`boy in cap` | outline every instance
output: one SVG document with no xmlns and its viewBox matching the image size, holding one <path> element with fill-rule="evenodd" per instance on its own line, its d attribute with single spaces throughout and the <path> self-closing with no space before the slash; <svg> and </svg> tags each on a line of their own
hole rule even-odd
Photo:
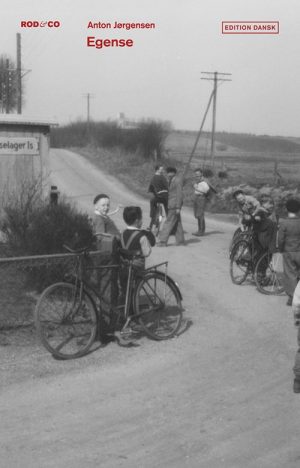
<svg viewBox="0 0 300 468">
<path fill-rule="evenodd" d="M 110 215 L 115 214 L 119 210 L 119 206 L 114 212 L 109 212 L 110 206 L 110 199 L 108 195 L 101 193 L 96 196 L 93 201 L 94 207 L 94 216 L 93 225 L 95 234 L 109 234 L 118 238 L 120 237 L 120 232 L 113 221 L 111 220 Z M 101 244 L 101 238 L 100 241 Z"/>
<path fill-rule="evenodd" d="M 280 221 L 278 236 L 278 248 L 283 254 L 283 264 L 284 276 L 285 290 L 288 296 L 287 305 L 292 305 L 292 299 L 298 280 L 300 268 L 300 219 L 299 215 L 300 209 L 300 201 L 296 199 L 289 199 L 286 203 L 286 208 L 288 213 L 288 217 Z"/>
</svg>

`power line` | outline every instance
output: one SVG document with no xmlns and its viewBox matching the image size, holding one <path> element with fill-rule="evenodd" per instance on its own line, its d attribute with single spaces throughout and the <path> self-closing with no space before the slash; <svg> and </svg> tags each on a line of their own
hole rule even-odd
<svg viewBox="0 0 300 468">
<path fill-rule="evenodd" d="M 211 137 L 211 163 L 214 168 L 214 154 L 215 138 L 216 116 L 216 105 L 217 87 L 219 82 L 227 81 L 231 81 L 231 79 L 223 77 L 230 76 L 232 75 L 230 73 L 208 72 L 200 72 L 203 74 L 209 76 L 200 78 L 206 80 L 214 80 L 214 87 L 210 95 L 208 103 L 202 120 L 201 125 L 196 138 L 194 145 L 184 170 L 183 179 L 187 173 L 189 167 L 192 159 L 194 155 L 204 126 L 207 115 L 212 102 L 213 102 L 213 117 Z"/>
</svg>

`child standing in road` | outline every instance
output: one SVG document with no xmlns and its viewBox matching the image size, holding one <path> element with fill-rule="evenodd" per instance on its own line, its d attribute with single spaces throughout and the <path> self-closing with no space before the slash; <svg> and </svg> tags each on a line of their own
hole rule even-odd
<svg viewBox="0 0 300 468">
<path fill-rule="evenodd" d="M 294 368 L 293 368 L 295 379 L 294 377 L 294 382 L 293 389 L 294 393 L 300 393 L 300 281 L 299 281 L 294 292 L 292 303 L 292 307 L 294 318 L 294 323 L 298 330 L 297 336 L 298 348 L 295 358 Z"/>
<path fill-rule="evenodd" d="M 292 305 L 292 299 L 298 281 L 300 268 L 300 201 L 296 199 L 289 199 L 286 203 L 286 208 L 288 213 L 288 217 L 280 221 L 278 235 L 278 245 L 279 249 L 283 254 L 283 263 L 285 290 L 288 297 L 287 305 Z"/>
</svg>

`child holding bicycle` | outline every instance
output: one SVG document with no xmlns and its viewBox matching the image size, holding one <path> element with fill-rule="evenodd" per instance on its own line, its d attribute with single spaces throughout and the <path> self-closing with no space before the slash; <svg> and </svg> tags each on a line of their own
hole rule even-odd
<svg viewBox="0 0 300 468">
<path fill-rule="evenodd" d="M 120 240 L 122 248 L 134 253 L 138 257 L 134 259 L 134 265 L 140 269 L 145 269 L 145 258 L 151 254 L 151 249 L 155 244 L 155 237 L 151 231 L 141 229 L 143 220 L 141 207 L 137 206 L 129 206 L 124 208 L 123 214 L 123 218 L 127 226 L 125 230 L 121 234 Z"/>
<path fill-rule="evenodd" d="M 151 253 L 151 249 L 155 244 L 155 236 L 151 231 L 142 229 L 142 209 L 138 206 L 129 206 L 124 208 L 123 214 L 123 218 L 127 226 L 123 232 L 121 233 L 120 240 L 121 247 L 126 251 L 131 258 L 132 255 L 132 260 L 135 270 L 143 271 L 145 268 L 145 260 Z M 126 293 L 128 278 L 128 269 L 125 263 L 120 262 L 119 277 L 121 289 L 121 295 L 118 300 L 122 303 L 126 297 Z M 117 331 L 115 335 L 120 343 L 122 343 Z M 121 251 L 121 257 L 127 258 L 125 251 L 125 253 Z M 125 330 L 130 333 L 131 329 L 128 325 Z"/>
<path fill-rule="evenodd" d="M 93 203 L 94 205 L 94 220 L 93 222 L 95 235 L 100 234 L 108 234 L 117 238 L 121 237 L 120 236 L 120 232 L 113 221 L 111 220 L 110 215 L 115 214 L 119 210 L 119 206 L 114 212 L 109 212 L 110 206 L 110 199 L 108 195 L 103 193 L 97 195 L 94 199 Z M 101 242 L 101 237 L 97 242 L 97 246 L 99 249 Z"/>
</svg>

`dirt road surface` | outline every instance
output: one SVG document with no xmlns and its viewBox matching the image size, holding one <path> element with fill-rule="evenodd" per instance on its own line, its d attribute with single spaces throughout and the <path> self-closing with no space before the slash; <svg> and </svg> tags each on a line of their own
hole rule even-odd
<svg viewBox="0 0 300 468">
<path fill-rule="evenodd" d="M 151 263 L 166 259 L 170 261 L 170 273 L 179 283 L 184 296 L 185 316 L 192 325 L 177 338 L 164 342 L 155 342 L 143 337 L 135 348 L 121 348 L 115 343 L 96 349 L 92 354 L 73 361 L 56 361 L 44 350 L 33 336 L 30 345 L 19 343 L 1 348 L 0 443 L 1 451 L 0 468 L 59 468 L 121 467 L 142 468 L 167 467 L 182 468 L 295 468 L 300 466 L 300 397 L 292 392 L 292 368 L 296 344 L 296 332 L 293 326 L 291 310 L 285 305 L 286 297 L 269 297 L 258 293 L 252 285 L 236 286 L 231 283 L 228 270 L 228 244 L 234 228 L 231 224 L 208 220 L 207 235 L 200 239 L 191 237 L 196 225 L 190 211 L 184 208 L 183 220 L 188 242 L 187 246 L 176 247 L 172 237 L 167 248 L 153 248 Z M 99 192 L 107 192 L 111 197 L 113 205 L 140 204 L 148 215 L 148 203 L 130 192 L 112 177 L 105 175 L 77 155 L 64 150 L 53 150 L 51 154 L 52 176 L 58 187 L 91 213 L 92 198 Z M 122 227 L 121 217 L 116 217 L 116 222 Z"/>
</svg>

